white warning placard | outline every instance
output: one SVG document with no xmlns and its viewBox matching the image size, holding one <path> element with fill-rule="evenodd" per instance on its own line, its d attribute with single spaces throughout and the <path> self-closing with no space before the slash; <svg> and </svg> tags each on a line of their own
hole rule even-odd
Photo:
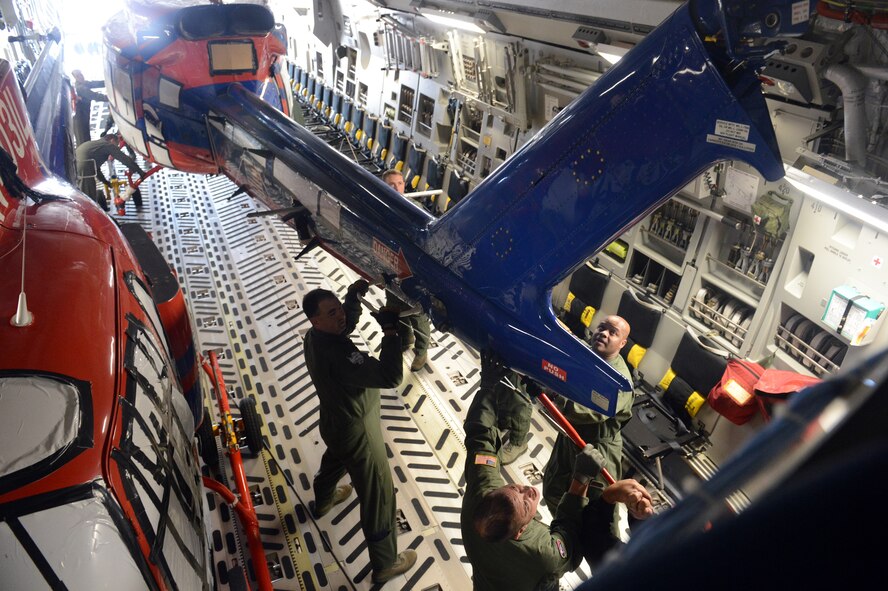
<svg viewBox="0 0 888 591">
<path fill-rule="evenodd" d="M 809 10 L 809 3 L 807 0 L 803 0 L 798 2 L 793 3 L 791 9 L 791 16 L 792 26 L 806 22 L 809 18 L 810 15 Z"/>
<path fill-rule="evenodd" d="M 717 144 L 748 152 L 755 152 L 756 146 L 752 143 L 711 134 L 707 134 L 706 143 Z"/>
<path fill-rule="evenodd" d="M 719 136 L 743 141 L 747 141 L 749 137 L 750 129 L 749 125 L 723 120 L 718 119 L 716 121 L 714 133 Z"/>
</svg>

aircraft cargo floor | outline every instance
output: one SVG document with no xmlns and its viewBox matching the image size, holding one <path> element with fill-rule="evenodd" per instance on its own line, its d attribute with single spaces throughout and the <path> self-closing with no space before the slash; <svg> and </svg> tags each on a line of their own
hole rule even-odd
<svg viewBox="0 0 888 591">
<path fill-rule="evenodd" d="M 201 352 L 217 351 L 235 415 L 237 399 L 254 397 L 264 423 L 262 430 L 267 445 L 260 457 L 245 459 L 275 590 L 366 589 L 464 590 L 471 588 L 471 569 L 462 546 L 459 522 L 465 454 L 462 422 L 480 377 L 478 354 L 454 337 L 433 330 L 428 363 L 419 373 L 409 372 L 413 351 L 405 353 L 405 379 L 399 388 L 382 391 L 382 425 L 397 493 L 399 549 L 414 548 L 419 556 L 416 567 L 383 586 L 373 585 L 355 496 L 315 522 L 306 509 L 313 496 L 310 485 L 324 449 L 318 430 L 318 409 L 314 389 L 302 357 L 302 336 L 310 326 L 299 305 L 305 292 L 322 285 L 342 296 L 356 275 L 319 249 L 293 261 L 300 248 L 295 232 L 272 216 L 247 218 L 259 205 L 245 194 L 232 197 L 237 188 L 225 178 L 190 175 L 164 169 L 141 185 L 145 207 L 137 212 L 130 201 L 121 220 L 143 223 L 177 272 L 193 314 Z M 248 557 L 245 540 L 226 505 L 207 490 L 207 505 L 212 509 L 209 537 L 219 589 L 237 588 L 228 572 Z M 528 452 L 504 471 L 505 479 L 540 486 L 540 477 L 557 431 L 535 408 Z M 370 352 L 379 350 L 378 324 L 365 312 L 353 338 Z M 580 572 L 565 575 L 561 588 L 571 589 L 590 574 L 585 564 Z M 367 299 L 381 307 L 385 291 L 373 287 Z M 222 455 L 223 481 L 234 489 L 226 456 Z M 218 420 L 218 406 L 206 399 L 214 420 Z M 547 508 L 539 508 L 544 522 L 551 520 Z"/>
</svg>

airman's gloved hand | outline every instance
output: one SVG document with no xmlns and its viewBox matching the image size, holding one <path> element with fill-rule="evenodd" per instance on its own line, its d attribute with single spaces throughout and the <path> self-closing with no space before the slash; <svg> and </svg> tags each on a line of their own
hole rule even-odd
<svg viewBox="0 0 888 591">
<path fill-rule="evenodd" d="M 509 370 L 509 368 L 503 364 L 501 359 L 492 349 L 485 349 L 481 351 L 481 388 L 492 389 L 504 377 Z"/>
<path fill-rule="evenodd" d="M 605 458 L 595 447 L 590 444 L 586 444 L 576 457 L 574 467 L 573 478 L 582 484 L 586 485 L 598 475 L 605 463 Z"/>
<path fill-rule="evenodd" d="M 400 323 L 399 312 L 395 307 L 383 307 L 377 312 L 371 314 L 377 321 L 384 332 L 391 331 L 397 332 Z"/>
<path fill-rule="evenodd" d="M 348 287 L 347 291 L 361 296 L 365 296 L 368 292 L 369 284 L 366 280 L 362 279 L 358 279 Z"/>
<path fill-rule="evenodd" d="M 526 392 L 531 398 L 535 398 L 542 394 L 543 390 L 541 386 L 534 380 L 526 376 L 521 376 L 521 383 L 524 387 Z"/>
</svg>

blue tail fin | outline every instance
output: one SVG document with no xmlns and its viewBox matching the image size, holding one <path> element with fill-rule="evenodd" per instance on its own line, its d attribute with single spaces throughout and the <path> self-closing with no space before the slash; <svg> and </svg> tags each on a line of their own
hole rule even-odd
<svg viewBox="0 0 888 591">
<path fill-rule="evenodd" d="M 561 113 L 534 138 L 452 210 L 433 224 L 424 250 L 479 291 L 490 304 L 526 321 L 522 330 L 544 337 L 551 349 L 548 363 L 573 369 L 580 383 L 563 385 L 552 379 L 549 385 L 574 399 L 576 390 L 584 393 L 587 406 L 589 388 L 612 392 L 616 373 L 558 325 L 550 306 L 550 289 L 570 272 L 716 162 L 728 159 L 745 161 L 773 181 L 784 173 L 759 81 L 752 70 L 733 70 L 728 81 L 720 72 L 694 28 L 687 6 L 683 6 Z M 538 366 L 540 361 L 528 358 L 527 367 Z"/>
<path fill-rule="evenodd" d="M 727 159 L 744 160 L 772 180 L 783 174 L 778 148 L 755 73 L 743 70 L 730 85 L 718 72 L 692 25 L 686 6 L 669 18 L 472 193 L 434 225 L 426 250 L 455 272 L 486 291 L 487 296 L 512 309 L 523 299 L 517 292 L 525 285 L 551 286 L 715 162 Z"/>
</svg>

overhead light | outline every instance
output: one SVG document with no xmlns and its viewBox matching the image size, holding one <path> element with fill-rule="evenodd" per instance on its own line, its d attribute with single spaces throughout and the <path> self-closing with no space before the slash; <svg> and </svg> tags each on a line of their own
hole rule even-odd
<svg viewBox="0 0 888 591">
<path fill-rule="evenodd" d="M 614 64 L 631 49 L 632 45 L 616 41 L 612 41 L 604 31 L 593 27 L 581 26 L 572 34 L 572 39 L 582 48 L 592 53 L 601 57 L 612 65 Z"/>
<path fill-rule="evenodd" d="M 612 65 L 619 61 L 624 54 L 628 51 L 626 48 L 605 44 L 598 44 L 594 52 Z"/>
<path fill-rule="evenodd" d="M 435 23 L 451 28 L 456 28 L 479 34 L 483 34 L 487 32 L 478 25 L 467 20 L 462 20 L 458 18 L 435 14 L 424 13 L 422 16 Z"/>
<path fill-rule="evenodd" d="M 612 65 L 619 61 L 622 56 L 604 52 L 597 52 L 597 54 L 610 64 Z"/>
<path fill-rule="evenodd" d="M 483 34 L 493 32 L 506 33 L 505 27 L 496 14 L 488 10 L 479 10 L 471 12 L 459 12 L 444 9 L 428 3 L 424 0 L 412 0 L 410 5 L 422 16 L 433 22 L 449 27 L 456 28 L 479 34 Z"/>
<path fill-rule="evenodd" d="M 834 209 L 880 231 L 888 233 L 888 223 L 885 219 L 885 209 L 878 205 L 872 203 L 861 195 L 855 199 L 853 195 L 844 190 L 788 165 L 784 164 L 786 180 L 800 191 Z"/>
</svg>

